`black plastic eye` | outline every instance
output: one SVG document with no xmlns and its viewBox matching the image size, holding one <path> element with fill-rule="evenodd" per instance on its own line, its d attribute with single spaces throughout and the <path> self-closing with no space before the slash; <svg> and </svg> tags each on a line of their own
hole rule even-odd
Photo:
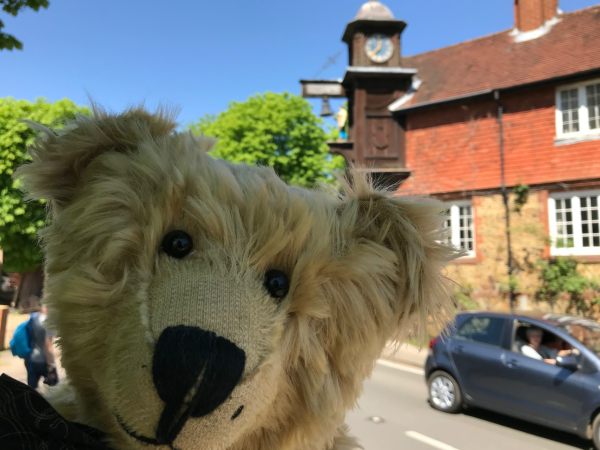
<svg viewBox="0 0 600 450">
<path fill-rule="evenodd" d="M 287 294 L 289 290 L 289 280 L 287 275 L 282 271 L 273 269 L 266 272 L 264 280 L 264 285 L 266 289 L 273 298 L 280 299 L 284 298 Z"/>
<path fill-rule="evenodd" d="M 191 237 L 185 231 L 179 230 L 174 230 L 166 234 L 163 239 L 161 245 L 161 249 L 169 256 L 179 259 L 183 258 L 189 254 L 193 249 L 193 242 Z"/>
</svg>

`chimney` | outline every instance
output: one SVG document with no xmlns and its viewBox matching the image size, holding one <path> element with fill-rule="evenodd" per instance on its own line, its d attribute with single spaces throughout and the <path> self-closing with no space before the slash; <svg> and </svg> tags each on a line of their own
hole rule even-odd
<svg viewBox="0 0 600 450">
<path fill-rule="evenodd" d="M 558 4 L 558 0 L 514 0 L 515 28 L 521 32 L 527 32 L 542 27 L 545 23 L 553 18 L 557 15 Z"/>
</svg>

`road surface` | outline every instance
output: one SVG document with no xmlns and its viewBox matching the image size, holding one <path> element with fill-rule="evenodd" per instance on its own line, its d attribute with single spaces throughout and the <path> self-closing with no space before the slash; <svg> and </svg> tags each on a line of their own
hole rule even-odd
<svg viewBox="0 0 600 450">
<path fill-rule="evenodd" d="M 363 394 L 358 403 L 358 408 L 347 415 L 347 422 L 353 435 L 358 437 L 365 450 L 513 450 L 545 450 L 592 449 L 591 443 L 572 435 L 481 410 L 473 410 L 460 414 L 446 414 L 434 410 L 426 403 L 426 387 L 421 369 L 383 362 L 378 364 L 371 379 L 366 382 Z"/>
</svg>

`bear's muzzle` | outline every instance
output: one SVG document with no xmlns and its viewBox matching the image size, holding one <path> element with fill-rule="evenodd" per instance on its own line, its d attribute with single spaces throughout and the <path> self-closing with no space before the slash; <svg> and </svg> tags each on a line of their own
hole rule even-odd
<svg viewBox="0 0 600 450">
<path fill-rule="evenodd" d="M 155 387 L 159 396 L 165 403 L 156 431 L 156 440 L 162 444 L 169 444 L 173 442 L 185 424 L 189 417 L 201 417 L 209 414 L 225 402 L 243 375 L 246 357 L 244 351 L 228 340 L 209 331 L 190 326 L 174 326 L 165 328 L 161 333 L 154 349 L 152 373 Z"/>
</svg>

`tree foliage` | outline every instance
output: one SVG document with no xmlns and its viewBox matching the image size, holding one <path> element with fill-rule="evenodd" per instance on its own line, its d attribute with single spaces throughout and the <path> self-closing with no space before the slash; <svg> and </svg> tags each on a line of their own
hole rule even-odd
<svg viewBox="0 0 600 450">
<path fill-rule="evenodd" d="M 41 255 L 36 236 L 37 232 L 45 223 L 45 209 L 44 202 L 25 202 L 22 193 L 18 188 L 18 182 L 11 178 L 17 167 L 29 159 L 25 149 L 35 140 L 35 132 L 23 120 L 29 120 L 58 129 L 65 121 L 74 117 L 76 113 L 86 111 L 67 99 L 51 103 L 41 100 L 33 102 L 8 98 L 0 98 L 0 247 L 4 252 L 4 270 L 14 272 L 30 271 L 41 263 Z"/>
<path fill-rule="evenodd" d="M 553 306 L 560 297 L 568 297 L 571 309 L 575 309 L 579 313 L 587 313 L 593 303 L 597 303 L 600 299 L 600 289 L 597 283 L 585 277 L 578 272 L 577 267 L 577 261 L 571 258 L 563 257 L 559 257 L 548 261 L 540 261 L 540 279 L 541 283 L 536 295 L 538 299 L 547 301 Z"/>
<path fill-rule="evenodd" d="M 13 16 L 17 16 L 20 11 L 24 8 L 30 8 L 37 11 L 41 8 L 47 8 L 49 4 L 49 0 L 0 0 L 0 4 L 3 11 Z M 16 49 L 21 50 L 23 47 L 22 43 L 12 35 L 3 32 L 4 24 L 2 20 L 0 20 L 0 50 L 12 50 Z"/>
<path fill-rule="evenodd" d="M 234 162 L 271 166 L 281 178 L 291 184 L 310 187 L 320 182 L 333 181 L 332 172 L 343 167 L 343 158 L 333 157 L 328 153 L 327 136 L 321 125 L 321 120 L 313 114 L 310 104 L 303 98 L 287 93 L 280 94 L 268 93 L 254 96 L 243 102 L 232 102 L 228 109 L 217 116 L 206 116 L 189 128 L 195 133 L 217 138 L 217 143 L 210 154 Z"/>
</svg>

